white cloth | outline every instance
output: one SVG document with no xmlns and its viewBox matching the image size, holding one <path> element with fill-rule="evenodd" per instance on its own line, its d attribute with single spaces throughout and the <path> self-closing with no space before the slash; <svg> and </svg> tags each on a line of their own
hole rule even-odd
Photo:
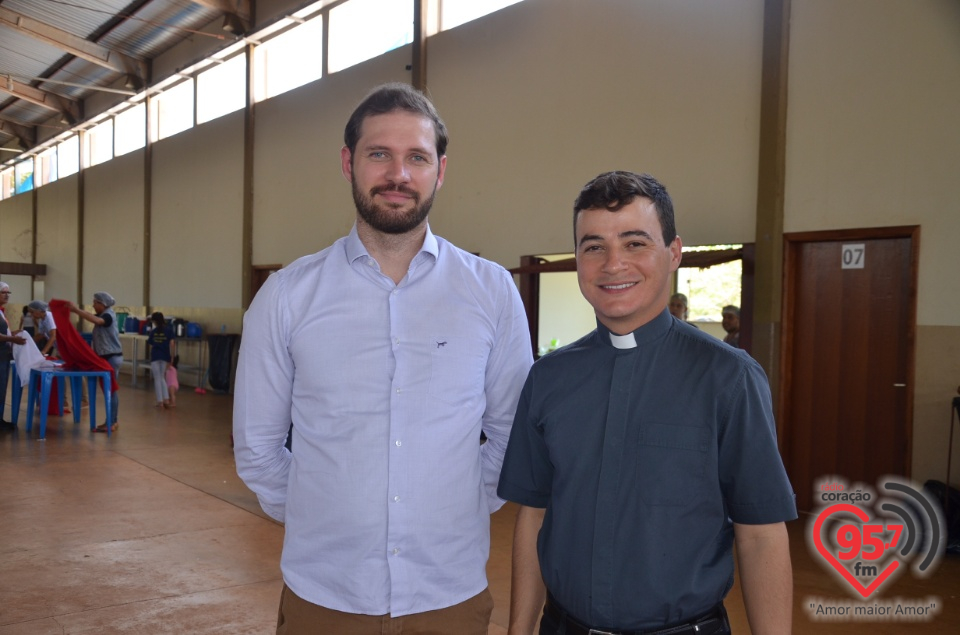
<svg viewBox="0 0 960 635">
<path fill-rule="evenodd" d="M 13 345 L 13 358 L 16 370 L 22 386 L 27 386 L 29 382 L 31 369 L 41 369 L 56 368 L 61 364 L 44 358 L 33 339 L 26 333 L 20 334 L 26 341 L 24 345 Z"/>
</svg>

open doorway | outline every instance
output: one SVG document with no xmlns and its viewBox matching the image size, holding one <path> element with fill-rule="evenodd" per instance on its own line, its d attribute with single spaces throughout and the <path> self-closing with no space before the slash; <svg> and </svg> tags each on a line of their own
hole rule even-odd
<svg viewBox="0 0 960 635">
<path fill-rule="evenodd" d="M 520 266 L 509 270 L 518 277 L 520 294 L 525 306 L 530 329 L 534 356 L 538 357 L 552 348 L 569 344 L 594 329 L 596 324 L 592 308 L 580 294 L 576 276 L 576 263 L 572 254 L 522 256 Z M 739 291 L 739 305 L 741 309 L 741 348 L 751 351 L 752 334 L 754 251 L 752 243 L 740 246 L 730 245 L 684 248 L 681 269 L 691 269 L 690 275 L 685 278 L 697 280 L 693 270 L 703 270 L 727 263 L 740 262 Z M 721 305 L 715 308 L 716 320 L 720 318 Z M 713 298 L 713 293 L 703 295 L 702 299 Z M 708 276 L 702 284 L 709 285 L 711 280 Z M 706 305 L 702 311 L 711 311 Z"/>
</svg>

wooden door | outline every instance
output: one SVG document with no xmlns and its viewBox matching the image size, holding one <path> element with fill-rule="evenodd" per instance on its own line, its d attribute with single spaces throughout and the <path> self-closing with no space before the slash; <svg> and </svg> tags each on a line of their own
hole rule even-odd
<svg viewBox="0 0 960 635">
<path fill-rule="evenodd" d="M 784 458 L 801 510 L 813 508 L 813 483 L 826 475 L 839 475 L 851 483 L 860 482 L 875 486 L 878 477 L 888 474 L 909 477 L 912 434 L 913 359 L 915 324 L 918 228 L 909 227 L 786 235 L 781 411 Z"/>
</svg>

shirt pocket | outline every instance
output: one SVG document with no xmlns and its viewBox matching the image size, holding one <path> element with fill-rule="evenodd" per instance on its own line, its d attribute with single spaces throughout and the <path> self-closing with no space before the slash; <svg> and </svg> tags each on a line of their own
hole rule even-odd
<svg viewBox="0 0 960 635">
<path fill-rule="evenodd" d="M 638 441 L 637 470 L 638 485 L 644 502 L 657 506 L 674 506 L 687 505 L 697 500 L 704 486 L 708 456 L 710 429 L 703 427 L 648 423 L 641 428 Z"/>
<path fill-rule="evenodd" d="M 445 338 L 437 337 L 429 342 L 431 349 L 431 371 L 428 392 L 431 397 L 449 405 L 469 405 L 484 395 L 485 368 L 489 350 L 482 341 L 464 337 L 459 338 L 451 337 Z"/>
</svg>

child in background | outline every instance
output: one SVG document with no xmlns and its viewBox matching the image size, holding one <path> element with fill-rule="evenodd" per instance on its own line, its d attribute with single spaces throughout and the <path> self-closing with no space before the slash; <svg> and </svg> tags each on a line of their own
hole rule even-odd
<svg viewBox="0 0 960 635">
<path fill-rule="evenodd" d="M 175 352 L 175 343 L 173 331 L 166 323 L 164 316 L 161 312 L 155 312 L 151 315 L 152 329 L 146 342 L 150 345 L 151 373 L 154 379 L 157 407 L 162 408 L 169 407 L 170 402 L 166 379 L 166 370 Z"/>
<path fill-rule="evenodd" d="M 19 329 L 18 330 L 27 332 L 33 338 L 35 331 L 35 323 L 31 312 L 28 305 L 23 306 Z"/>
<path fill-rule="evenodd" d="M 174 355 L 172 362 L 167 367 L 165 376 L 169 397 L 169 407 L 171 408 L 176 407 L 176 394 L 179 387 L 177 369 L 179 361 L 179 355 Z"/>
</svg>

